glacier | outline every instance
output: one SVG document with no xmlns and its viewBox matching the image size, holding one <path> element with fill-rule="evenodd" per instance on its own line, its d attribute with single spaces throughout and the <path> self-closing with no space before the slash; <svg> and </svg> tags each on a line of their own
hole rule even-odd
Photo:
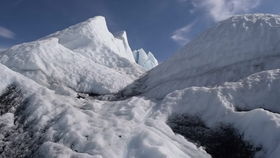
<svg viewBox="0 0 280 158">
<path fill-rule="evenodd" d="M 186 116 L 200 119 L 205 129 L 216 129 L 221 125 L 228 125 L 239 133 L 239 138 L 253 146 L 254 151 L 253 155 L 257 158 L 277 158 L 280 153 L 280 110 L 279 106 L 280 82 L 279 46 L 280 32 L 280 16 L 268 14 L 248 14 L 234 16 L 205 31 L 178 51 L 173 57 L 151 69 L 157 61 L 153 56 L 148 54 L 142 49 L 133 52 L 130 48 L 125 31 L 113 34 L 108 31 L 104 17 L 96 17 L 35 41 L 16 45 L 0 53 L 0 157 L 19 157 L 66 158 L 70 157 L 87 158 L 205 158 L 214 157 L 206 147 L 193 141 L 184 135 L 176 132 L 168 122 L 172 116 Z M 218 151 L 225 150 L 219 147 Z M 109 96 L 115 96 L 112 100 Z"/>
<path fill-rule="evenodd" d="M 277 68 L 279 68 L 279 53 L 280 47 L 279 42 L 280 28 L 280 19 L 279 15 L 260 14 L 247 15 L 235 16 L 219 23 L 214 27 L 207 30 L 178 51 L 175 55 L 162 64 L 158 66 L 149 73 L 144 76 L 124 91 L 122 92 L 129 94 L 134 88 L 137 92 L 133 93 L 144 93 L 157 98 L 162 98 L 169 93 L 175 90 L 181 89 L 192 86 L 214 86 L 224 82 L 236 81 L 257 72 Z"/>
</svg>

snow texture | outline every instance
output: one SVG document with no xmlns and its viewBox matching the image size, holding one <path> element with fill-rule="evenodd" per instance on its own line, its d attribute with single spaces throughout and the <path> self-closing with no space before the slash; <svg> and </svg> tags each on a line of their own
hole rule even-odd
<svg viewBox="0 0 280 158">
<path fill-rule="evenodd" d="M 9 158 L 27 157 L 64 158 L 72 157 L 85 158 L 205 158 L 211 157 L 204 149 L 191 142 L 180 135 L 173 132 L 166 122 L 172 115 L 183 115 L 199 117 L 207 127 L 211 128 L 224 124 L 230 125 L 244 136 L 245 140 L 256 146 L 262 147 L 255 157 L 277 158 L 280 154 L 280 117 L 279 113 L 280 75 L 279 54 L 280 16 L 258 14 L 252 15 L 235 16 L 220 23 L 215 27 L 207 31 L 191 42 L 172 58 L 153 69 L 146 75 L 122 91 L 121 95 L 144 94 L 113 101 L 99 100 L 91 96 L 116 92 L 126 86 L 143 73 L 143 69 L 135 63 L 124 31 L 113 35 L 107 30 L 104 18 L 97 17 L 71 27 L 36 41 L 13 46 L 0 54 L 0 157 Z"/>
</svg>

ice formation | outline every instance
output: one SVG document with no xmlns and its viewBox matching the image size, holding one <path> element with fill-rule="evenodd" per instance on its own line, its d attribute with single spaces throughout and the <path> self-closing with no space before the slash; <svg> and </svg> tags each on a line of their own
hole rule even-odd
<svg viewBox="0 0 280 158">
<path fill-rule="evenodd" d="M 71 90 L 82 92 L 102 94 L 116 92 L 123 88 L 145 72 L 140 66 L 135 63 L 132 53 L 127 41 L 125 32 L 121 36 L 115 37 L 108 31 L 104 17 L 96 17 L 70 27 L 64 30 L 60 31 L 36 41 L 17 45 L 10 48 L 0 54 L 0 62 L 7 66 L 13 70 L 19 72 L 41 84 L 50 88 L 66 91 Z"/>
<path fill-rule="evenodd" d="M 151 52 L 146 53 L 143 48 L 138 50 L 134 50 L 133 52 L 134 58 L 136 62 L 137 63 L 142 66 L 147 70 L 149 70 L 153 68 L 158 65 L 158 61 L 157 60 Z"/>
</svg>

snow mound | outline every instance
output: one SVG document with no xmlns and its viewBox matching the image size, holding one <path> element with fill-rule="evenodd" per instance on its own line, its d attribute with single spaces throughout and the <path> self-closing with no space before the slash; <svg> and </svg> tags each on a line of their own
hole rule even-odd
<svg viewBox="0 0 280 158">
<path fill-rule="evenodd" d="M 172 91 L 192 86 L 213 86 L 228 81 L 236 81 L 251 74 L 265 70 L 279 68 L 280 64 L 280 47 L 279 43 L 280 37 L 280 15 L 260 14 L 253 14 L 251 15 L 238 15 L 221 22 L 214 27 L 209 29 L 190 42 L 175 55 L 172 58 L 161 64 L 151 71 L 144 77 L 134 84 L 127 88 L 127 92 L 131 92 L 131 87 L 145 93 L 150 96 L 161 98 Z"/>
<path fill-rule="evenodd" d="M 125 31 L 116 38 L 108 31 L 104 17 L 96 17 L 63 30 L 36 41 L 17 45 L 0 53 L 0 62 L 13 70 L 21 73 L 42 85 L 55 90 L 62 91 L 74 90 L 78 92 L 104 94 L 105 93 L 114 93 L 123 88 L 141 75 L 142 75 L 144 71 L 140 66 L 135 63 L 132 53 L 127 40 Z"/>
<path fill-rule="evenodd" d="M 151 52 L 146 53 L 143 48 L 138 50 L 134 50 L 133 52 L 134 58 L 137 64 L 141 65 L 143 67 L 147 70 L 149 70 L 153 68 L 158 65 L 158 61 L 157 60 Z"/>
<path fill-rule="evenodd" d="M 166 118 L 174 114 L 182 114 L 190 116 L 198 116 L 210 127 L 218 126 L 221 124 L 229 124 L 236 128 L 239 132 L 243 134 L 245 139 L 257 146 L 261 146 L 263 149 L 254 156 L 261 157 L 272 158 L 277 157 L 280 153 L 280 145 L 279 138 L 280 126 L 279 104 L 280 100 L 278 96 L 280 93 L 279 89 L 280 85 L 280 69 L 275 69 L 254 74 L 237 82 L 229 82 L 215 88 L 197 87 L 192 87 L 175 91 L 167 95 L 162 102 L 160 113 L 156 116 Z"/>
</svg>

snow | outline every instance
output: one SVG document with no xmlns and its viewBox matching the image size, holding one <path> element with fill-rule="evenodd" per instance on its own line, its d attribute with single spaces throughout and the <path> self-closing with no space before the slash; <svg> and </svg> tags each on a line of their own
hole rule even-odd
<svg viewBox="0 0 280 158">
<path fill-rule="evenodd" d="M 209 29 L 190 42 L 171 58 L 165 62 L 156 67 L 143 78 L 140 83 L 130 86 L 152 97 L 162 98 L 169 93 L 175 90 L 193 86 L 214 86 L 227 81 L 236 81 L 249 75 L 264 70 L 278 68 L 280 63 L 279 60 L 280 47 L 279 43 L 280 29 L 280 15 L 260 14 L 254 14 L 250 15 L 238 15 L 221 22 L 214 27 Z M 127 91 L 131 92 L 128 88 Z"/>
<path fill-rule="evenodd" d="M 127 41 L 125 33 L 122 33 L 117 39 L 108 31 L 104 17 L 97 17 L 73 26 L 41 39 L 37 41 L 26 43 L 14 46 L 5 51 L 0 54 L 0 62 L 15 71 L 19 72 L 32 79 L 38 83 L 49 88 L 59 91 L 62 93 L 71 93 L 72 90 L 87 93 L 95 93 L 99 94 L 112 93 L 119 91 L 138 77 L 144 73 L 143 69 L 135 63 L 132 53 Z"/>
<path fill-rule="evenodd" d="M 134 61 L 131 49 L 128 43 L 126 32 L 117 33 L 116 37 L 111 33 L 109 31 L 106 24 L 105 18 L 101 16 L 96 16 L 98 17 L 91 18 L 84 22 L 77 24 L 65 29 L 66 30 L 59 31 L 46 37 L 56 37 L 59 39 L 59 43 L 72 50 L 77 50 L 79 53 L 79 50 L 88 50 L 83 54 L 89 57 L 94 57 L 91 59 L 98 61 L 95 57 L 104 54 L 112 55 L 112 52 L 122 57 L 127 59 L 132 62 Z"/>
<path fill-rule="evenodd" d="M 144 72 L 142 68 L 137 64 L 135 62 L 132 51 L 128 42 L 127 35 L 125 31 L 118 32 L 114 35 L 109 31 L 107 27 L 105 18 L 101 16 L 96 16 L 98 17 L 91 18 L 86 21 L 80 23 L 69 27 L 61 31 L 59 31 L 48 36 L 44 38 L 54 37 L 59 39 L 58 43 L 65 47 L 90 59 L 97 63 L 105 66 L 127 75 L 133 75 L 137 77 Z"/>
<path fill-rule="evenodd" d="M 280 16 L 267 14 L 255 14 L 251 15 L 238 15 L 221 22 L 214 27 L 208 30 L 189 43 L 170 59 L 153 69 L 144 76 L 122 91 L 121 94 L 126 95 L 141 94 L 150 98 L 155 98 L 160 100 L 159 110 L 153 114 L 156 120 L 166 120 L 173 115 L 180 115 L 197 116 L 203 120 L 209 128 L 213 128 L 223 124 L 230 124 L 242 134 L 245 140 L 251 142 L 255 146 L 262 146 L 263 149 L 257 153 L 256 157 L 264 157 L 273 158 L 278 156 L 280 150 L 279 138 L 280 121 L 279 108 L 279 87 L 280 49 L 279 45 L 280 29 Z"/>
<path fill-rule="evenodd" d="M 151 52 L 146 53 L 144 49 L 140 49 L 138 50 L 134 50 L 133 52 L 134 58 L 136 62 L 137 63 L 142 66 L 147 70 L 149 70 L 157 66 L 158 65 L 158 61 L 157 60 Z"/>
<path fill-rule="evenodd" d="M 187 141 L 180 136 L 174 134 L 165 122 L 154 120 L 151 116 L 157 106 L 157 102 L 143 97 L 134 97 L 119 101 L 100 101 L 88 96 L 84 98 L 77 98 L 77 93 L 96 93 L 101 94 L 114 93 L 123 88 L 144 73 L 143 69 L 134 62 L 122 51 L 116 51 L 122 47 L 115 41 L 121 41 L 124 46 L 127 41 L 124 32 L 109 38 L 103 37 L 108 35 L 104 26 L 104 21 L 101 17 L 97 17 L 36 41 L 16 45 L 0 53 L 0 76 L 1 80 L 0 89 L 0 109 L 1 113 L 0 120 L 1 124 L 0 131 L 0 151 L 2 157 L 54 157 L 109 158 L 130 157 L 134 158 L 151 157 L 210 157 L 204 150 Z M 93 37 L 88 31 L 93 30 L 98 26 Z M 92 36 L 88 40 L 85 35 Z M 97 46 L 98 51 L 92 50 Z"/>
<path fill-rule="evenodd" d="M 198 116 L 210 127 L 214 127 L 224 123 L 233 125 L 240 132 L 244 134 L 245 139 L 257 146 L 262 145 L 263 151 L 259 153 L 259 157 L 263 157 L 272 158 L 279 153 L 280 142 L 278 141 L 280 138 L 279 131 L 280 133 L 280 122 L 279 105 L 280 99 L 276 96 L 279 94 L 280 78 L 280 69 L 275 69 L 254 74 L 237 82 L 229 82 L 214 88 L 198 87 L 192 87 L 175 91 L 167 95 L 162 102 L 160 113 L 156 114 L 158 118 L 166 118 L 173 114 L 186 114 L 192 116 Z"/>
<path fill-rule="evenodd" d="M 119 73 L 102 65 L 93 62 L 84 56 L 77 53 L 75 53 L 59 44 L 57 39 L 55 38 L 45 39 L 45 40 L 28 43 L 15 46 L 2 53 L 0 57 L 0 61 L 7 66 L 16 71 L 21 73 L 37 82 L 42 85 L 48 87 L 52 89 L 58 89 L 62 87 L 60 86 L 65 86 L 76 91 L 98 93 L 106 93 L 115 92 L 120 89 L 127 84 L 132 81 L 133 78 Z M 114 74 L 114 79 L 110 77 Z M 123 78 L 127 78 L 127 80 L 123 80 Z"/>
<path fill-rule="evenodd" d="M 24 94 L 24 101 L 18 105 L 12 105 L 19 110 L 21 108 L 21 112 L 12 111 L 0 117 L 0 122 L 4 124 L 1 128 L 2 132 L 6 130 L 9 131 L 9 136 L 0 137 L 0 140 L 5 147 L 4 157 L 13 157 L 24 156 L 28 156 L 27 149 L 37 157 L 77 157 L 86 158 L 90 157 L 97 158 L 108 158 L 131 157 L 137 158 L 146 157 L 194 157 L 210 157 L 207 153 L 201 149 L 183 139 L 177 137 L 164 122 L 157 122 L 150 117 L 157 103 L 142 97 L 134 97 L 127 100 L 113 102 L 94 100 L 91 98 L 81 99 L 71 96 L 61 95 L 40 85 L 20 74 L 13 71 L 0 64 L 1 72 L 0 77 L 5 79 L 6 86 L 16 82 L 16 86 L 21 89 Z M 15 115 L 15 122 L 6 121 L 6 119 Z M 1 93 L 2 95 L 6 88 L 2 83 Z M 24 151 L 20 146 L 26 146 Z M 27 100 L 29 104 L 24 104 Z M 19 119 L 23 123 L 20 124 Z M 32 135 L 32 139 L 28 137 Z M 12 155 L 8 154 L 15 153 Z"/>
<path fill-rule="evenodd" d="M 120 32 L 113 35 L 108 31 L 103 17 L 96 17 L 35 41 L 14 46 L 0 53 L 0 125 L 0 152 L 2 157 L 35 157 L 62 158 L 67 157 L 90 158 L 189 158 L 195 157 L 208 158 L 212 157 L 203 148 L 197 146 L 182 136 L 173 132 L 166 122 L 170 116 L 183 114 L 190 116 L 198 116 L 210 129 L 223 124 L 229 124 L 240 133 L 244 135 L 244 139 L 254 145 L 263 147 L 255 157 L 276 158 L 280 153 L 280 110 L 279 106 L 280 82 L 279 51 L 280 15 L 251 15 L 235 16 L 218 24 L 201 35 L 182 49 L 172 58 L 144 74 L 144 70 L 135 63 L 125 32 Z M 118 100 L 118 95 L 115 96 L 116 100 L 99 100 L 84 93 L 93 93 L 102 94 L 115 93 L 127 86 L 134 82 L 122 92 L 124 96 Z M 156 60 L 151 53 L 146 54 L 144 50 L 140 50 L 133 55 L 141 57 L 137 62 L 141 63 L 150 62 L 156 64 Z M 134 95 L 138 91 L 143 95 Z M 82 97 L 76 97 L 80 92 Z M 111 97 L 104 95 L 103 99 Z"/>
</svg>

